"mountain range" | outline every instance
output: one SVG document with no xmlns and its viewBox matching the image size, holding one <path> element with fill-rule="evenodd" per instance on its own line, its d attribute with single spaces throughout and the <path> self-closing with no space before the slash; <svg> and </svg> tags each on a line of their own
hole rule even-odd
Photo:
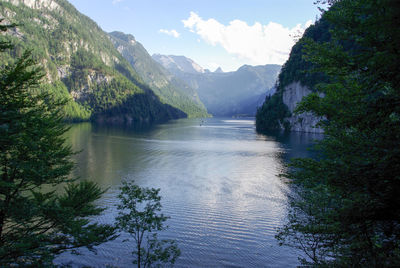
<svg viewBox="0 0 400 268">
<path fill-rule="evenodd" d="M 58 98 L 68 99 L 65 109 L 65 118 L 70 121 L 90 120 L 99 122 L 143 124 L 162 122 L 173 118 L 192 117 L 222 116 L 255 115 L 256 107 L 261 105 L 266 96 L 274 92 L 274 85 L 280 69 L 280 65 L 251 66 L 245 65 L 234 72 L 223 72 L 220 67 L 214 72 L 205 69 L 192 60 L 183 56 L 168 56 L 157 54 L 150 56 L 144 47 L 131 35 L 116 31 L 109 33 L 104 32 L 94 21 L 79 12 L 67 0 L 2 0 L 0 4 L 0 18 L 4 18 L 3 23 L 17 23 L 18 26 L 0 37 L 12 42 L 16 48 L 0 58 L 0 65 L 4 66 L 13 61 L 27 49 L 32 50 L 32 56 L 43 68 L 46 75 L 41 89 L 52 93 Z"/>
<path fill-rule="evenodd" d="M 151 56 L 172 73 L 184 81 L 198 92 L 200 99 L 204 104 L 209 112 L 215 116 L 232 116 L 243 115 L 254 116 L 256 112 L 257 107 L 261 105 L 267 95 L 273 94 L 275 89 L 274 86 L 281 68 L 279 65 L 270 65 L 256 66 L 244 65 L 234 72 L 224 72 L 219 67 L 214 73 L 206 70 L 192 60 L 183 56 L 164 55 L 156 54 Z"/>
<path fill-rule="evenodd" d="M 184 56 L 164 55 L 158 54 L 154 54 L 153 53 L 152 58 L 158 62 L 167 69 L 171 71 L 173 73 L 179 73 L 179 72 L 196 74 L 201 73 L 205 73 L 206 71 L 198 64 L 191 59 L 188 58 Z"/>
<path fill-rule="evenodd" d="M 149 85 L 162 101 L 185 112 L 190 117 L 204 117 L 208 116 L 207 111 L 200 99 L 196 91 L 181 80 L 176 77 L 150 56 L 142 44 L 135 40 L 134 36 L 115 31 L 116 32 L 109 33 L 111 40 L 117 49 L 144 81 L 145 83 Z"/>
<path fill-rule="evenodd" d="M 79 12 L 67 0 L 43 0 L 39 1 L 17 0 L 5 0 L 0 2 L 0 17 L 4 19 L 3 23 L 18 23 L 17 27 L 3 35 L 0 38 L 9 40 L 15 45 L 15 49 L 0 59 L 0 65 L 4 65 L 12 61 L 24 51 L 28 49 L 32 50 L 32 56 L 43 68 L 46 75 L 42 89 L 53 93 L 56 97 L 70 99 L 65 108 L 65 117 L 72 121 L 89 120 L 119 123 L 151 123 L 160 122 L 170 119 L 191 116 L 197 116 L 207 114 L 203 105 L 193 96 L 193 92 L 187 94 L 182 90 L 161 87 L 156 89 L 146 82 L 146 77 L 142 77 L 120 53 L 108 35 L 92 20 Z M 170 95 L 178 95 L 171 101 Z"/>
</svg>

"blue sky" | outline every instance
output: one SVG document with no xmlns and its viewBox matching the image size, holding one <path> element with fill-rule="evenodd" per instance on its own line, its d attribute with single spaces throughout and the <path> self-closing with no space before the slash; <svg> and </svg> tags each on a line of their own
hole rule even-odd
<svg viewBox="0 0 400 268">
<path fill-rule="evenodd" d="M 244 64 L 254 65 L 273 64 L 282 64 L 287 58 L 291 47 L 297 38 L 304 30 L 320 13 L 312 0 L 205 0 L 198 1 L 192 0 L 69 0 L 79 11 L 93 19 L 104 30 L 108 32 L 117 30 L 134 35 L 137 40 L 143 44 L 150 54 L 157 53 L 169 55 L 183 55 L 191 58 L 202 66 L 213 71 L 219 66 L 225 71 L 235 70 Z"/>
</svg>

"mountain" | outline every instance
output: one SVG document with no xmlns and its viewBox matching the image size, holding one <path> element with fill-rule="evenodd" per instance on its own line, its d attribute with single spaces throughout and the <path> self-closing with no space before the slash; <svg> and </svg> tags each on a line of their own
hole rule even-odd
<svg viewBox="0 0 400 268">
<path fill-rule="evenodd" d="M 146 50 L 139 42 L 135 40 L 134 36 L 120 32 L 111 32 L 109 35 L 114 45 L 117 49 L 144 81 L 146 83 L 152 88 L 156 95 L 160 97 L 161 101 L 181 110 L 186 113 L 189 117 L 204 117 L 208 116 L 207 111 L 203 104 L 200 100 L 197 92 L 181 80 L 177 78 L 168 71 L 151 57 Z"/>
<path fill-rule="evenodd" d="M 256 127 L 258 131 L 265 131 L 283 129 L 294 131 L 318 133 L 322 133 L 324 131 L 315 125 L 323 118 L 317 117 L 310 113 L 295 114 L 294 110 L 303 97 L 314 91 L 316 84 L 325 82 L 327 78 L 324 74 L 310 71 L 313 67 L 311 63 L 304 60 L 304 54 L 302 50 L 304 45 L 304 39 L 310 38 L 317 42 L 326 42 L 330 40 L 329 25 L 325 19 L 321 19 L 306 29 L 303 36 L 292 48 L 289 59 L 283 66 L 278 79 L 278 86 L 276 92 L 273 96 L 267 97 L 263 105 L 258 109 L 256 117 Z"/>
<path fill-rule="evenodd" d="M 153 58 L 178 77 L 182 79 L 198 92 L 200 99 L 204 104 L 209 112 L 216 116 L 226 116 L 247 115 L 254 116 L 256 112 L 257 107 L 260 103 L 260 98 L 265 99 L 266 95 L 274 94 L 274 85 L 279 73 L 281 66 L 277 65 L 254 66 L 244 65 L 234 72 L 223 72 L 220 67 L 214 72 L 210 72 L 202 68 L 198 68 L 199 72 L 195 72 L 192 70 L 188 71 L 176 61 L 172 64 L 168 59 L 175 59 L 176 56 L 153 55 Z M 185 62 L 190 62 L 197 66 L 199 66 L 191 60 L 186 58 Z"/>
<path fill-rule="evenodd" d="M 5 65 L 12 61 L 26 49 L 31 49 L 33 58 L 43 67 L 46 75 L 42 89 L 53 93 L 57 97 L 70 99 L 65 108 L 66 118 L 70 120 L 91 120 L 121 123 L 151 123 L 164 121 L 173 118 L 186 117 L 185 113 L 167 104 L 164 104 L 144 82 L 138 74 L 115 48 L 108 35 L 93 21 L 80 13 L 66 0 L 43 0 L 39 1 L 25 0 L 2 0 L 0 4 L 0 17 L 5 18 L 4 22 L 19 24 L 14 30 L 8 32 L 0 38 L 11 40 L 15 45 L 15 49 L 6 56 L 0 59 L 0 65 Z"/>
<path fill-rule="evenodd" d="M 216 73 L 223 73 L 223 71 L 221 67 L 219 67 L 213 72 Z"/>
<path fill-rule="evenodd" d="M 166 56 L 166 55 L 155 54 L 151 57 L 173 73 L 179 73 L 179 72 L 195 74 L 202 73 L 206 72 L 203 68 L 192 60 L 184 56 L 178 56 L 170 55 Z"/>
</svg>

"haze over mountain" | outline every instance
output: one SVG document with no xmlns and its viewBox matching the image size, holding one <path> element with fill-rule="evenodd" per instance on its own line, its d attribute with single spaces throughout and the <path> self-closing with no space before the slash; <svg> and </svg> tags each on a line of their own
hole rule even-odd
<svg viewBox="0 0 400 268">
<path fill-rule="evenodd" d="M 191 59 L 188 58 L 184 56 L 164 55 L 159 54 L 155 54 L 151 57 L 173 73 L 179 73 L 179 72 L 196 74 L 201 73 L 205 73 L 205 70 L 198 64 Z"/>
<path fill-rule="evenodd" d="M 214 72 L 207 72 L 192 60 L 183 56 L 167 56 L 156 54 L 153 58 L 178 77 L 182 79 L 198 92 L 200 98 L 209 112 L 215 116 L 226 116 L 247 115 L 254 116 L 256 112 L 257 106 L 261 105 L 266 95 L 270 95 L 274 93 L 274 86 L 280 70 L 282 66 L 276 65 L 264 65 L 256 66 L 244 65 L 234 72 L 223 72 L 220 67 Z M 189 66 L 197 66 L 193 69 Z"/>
</svg>

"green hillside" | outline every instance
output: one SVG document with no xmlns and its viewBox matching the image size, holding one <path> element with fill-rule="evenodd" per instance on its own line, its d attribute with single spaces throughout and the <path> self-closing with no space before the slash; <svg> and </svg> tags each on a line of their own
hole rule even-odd
<svg viewBox="0 0 400 268">
<path fill-rule="evenodd" d="M 113 43 L 118 50 L 134 69 L 153 90 L 160 98 L 162 102 L 166 103 L 183 111 L 190 117 L 203 117 L 208 116 L 207 111 L 203 104 L 199 98 L 196 91 L 170 73 L 150 56 L 144 47 L 131 35 L 120 32 L 113 32 L 109 34 Z"/>
<path fill-rule="evenodd" d="M 116 49 L 106 33 L 93 21 L 80 13 L 70 4 L 65 0 L 21 1 L 0 1 L 0 17 L 5 18 L 5 22 L 10 22 L 18 24 L 17 28 L 0 37 L 10 39 L 16 45 L 16 49 L 1 59 L 0 64 L 6 65 L 25 50 L 30 49 L 35 60 L 43 67 L 46 74 L 43 89 L 52 92 L 59 97 L 66 97 L 70 100 L 65 108 L 65 115 L 68 120 L 74 121 L 98 118 L 98 114 L 107 115 L 109 110 L 127 105 L 132 106 L 142 107 L 141 113 L 135 113 L 137 109 L 125 109 L 129 114 L 125 115 L 121 114 L 121 118 L 130 118 L 135 122 L 156 122 L 160 120 L 146 107 L 157 107 L 163 118 L 173 115 L 186 116 L 172 107 L 163 104 Z M 131 97 L 138 94 L 143 96 L 136 98 Z"/>
</svg>

